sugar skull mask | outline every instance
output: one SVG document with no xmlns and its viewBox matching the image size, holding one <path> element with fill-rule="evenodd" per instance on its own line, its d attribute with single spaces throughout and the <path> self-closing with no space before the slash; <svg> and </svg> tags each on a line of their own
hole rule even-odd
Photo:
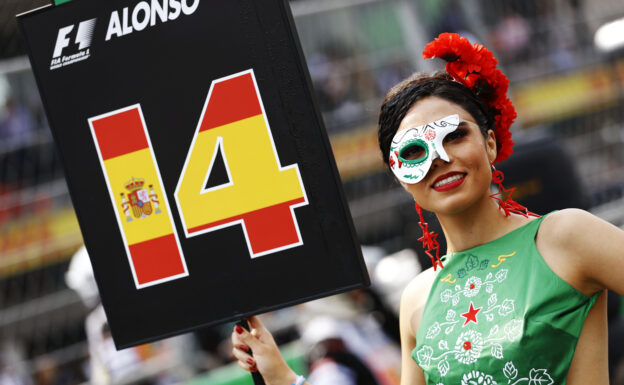
<svg viewBox="0 0 624 385">
<path fill-rule="evenodd" d="M 410 184 L 414 184 L 420 182 L 425 176 L 429 170 L 434 159 L 439 157 L 448 163 L 449 159 L 443 147 L 443 139 L 451 132 L 455 131 L 459 124 L 459 116 L 455 114 L 424 125 L 400 131 L 394 136 L 391 144 L 389 162 L 391 169 L 397 178 L 401 181 Z"/>
</svg>

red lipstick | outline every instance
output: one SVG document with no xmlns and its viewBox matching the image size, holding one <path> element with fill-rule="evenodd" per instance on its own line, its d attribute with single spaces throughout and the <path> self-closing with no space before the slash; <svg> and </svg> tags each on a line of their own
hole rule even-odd
<svg viewBox="0 0 624 385">
<path fill-rule="evenodd" d="M 459 172 L 450 172 L 440 176 L 433 181 L 432 187 L 434 190 L 439 192 L 443 192 L 451 190 L 461 185 L 465 179 L 466 174 Z M 455 179 L 449 183 L 444 184 L 436 187 L 433 187 L 437 183 L 443 180 L 455 176 L 460 176 Z"/>
</svg>

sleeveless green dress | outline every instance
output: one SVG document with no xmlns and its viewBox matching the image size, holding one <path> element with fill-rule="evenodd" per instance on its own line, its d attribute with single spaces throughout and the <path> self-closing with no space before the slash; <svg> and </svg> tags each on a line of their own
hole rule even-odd
<svg viewBox="0 0 624 385">
<path fill-rule="evenodd" d="M 445 256 L 444 268 L 437 271 L 417 335 L 417 344 L 411 355 L 424 372 L 427 385 L 491 385 L 495 384 L 520 385 L 538 385 L 565 384 L 569 366 L 586 317 L 598 294 L 588 298 L 560 278 L 550 269 L 538 252 L 535 243 L 535 236 L 543 216 L 490 242 L 470 249 Z"/>
</svg>

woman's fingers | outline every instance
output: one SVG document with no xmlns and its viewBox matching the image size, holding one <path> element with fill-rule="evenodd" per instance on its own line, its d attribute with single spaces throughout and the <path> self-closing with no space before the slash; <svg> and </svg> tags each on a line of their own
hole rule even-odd
<svg viewBox="0 0 624 385">
<path fill-rule="evenodd" d="M 267 330 L 262 322 L 258 316 L 253 316 L 246 319 L 250 326 L 250 334 L 255 337 L 263 343 L 267 343 L 274 344 L 273 339 L 271 333 Z"/>
<path fill-rule="evenodd" d="M 234 332 L 232 337 L 233 343 L 232 354 L 237 361 L 238 365 L 245 370 L 250 371 L 257 371 L 257 365 L 253 357 L 249 353 L 250 349 L 247 345 L 240 343 L 234 341 L 239 339 L 235 337 L 235 333 Z"/>
<path fill-rule="evenodd" d="M 237 361 L 238 366 L 245 370 L 250 372 L 254 372 L 258 370 L 255 364 L 253 366 L 248 364 L 249 363 L 245 362 Z"/>
<path fill-rule="evenodd" d="M 236 344 L 232 346 L 234 347 L 233 348 L 241 350 L 241 351 L 249 353 L 250 349 L 250 347 L 244 344 Z"/>
<path fill-rule="evenodd" d="M 254 361 L 252 356 L 245 351 L 236 347 L 235 346 L 232 350 L 232 354 L 238 361 L 247 363 L 250 365 L 255 365 L 255 361 Z"/>
<path fill-rule="evenodd" d="M 245 345 L 249 347 L 253 350 L 258 348 L 260 344 L 257 338 L 248 331 L 239 325 L 234 326 L 233 338 L 232 336 L 233 345 Z"/>
<path fill-rule="evenodd" d="M 232 353 L 237 360 L 237 364 L 243 369 L 251 372 L 255 371 L 259 371 L 267 383 L 282 384 L 290 383 L 295 376 L 294 372 L 288 366 L 281 354 L 271 334 L 264 326 L 258 317 L 251 317 L 247 320 L 250 325 L 251 332 L 247 331 L 239 325 L 235 326 L 231 337 L 233 348 Z M 245 349 L 247 347 L 251 349 L 253 356 L 251 356 L 250 351 Z"/>
<path fill-rule="evenodd" d="M 240 366 L 247 370 L 253 371 L 257 370 L 257 364 L 254 358 L 249 353 L 255 348 L 260 350 L 261 343 L 257 338 L 248 331 L 239 325 L 236 325 L 232 334 L 232 346 L 233 344 L 232 354 L 238 361 Z"/>
<path fill-rule="evenodd" d="M 247 322 L 249 323 L 251 329 L 253 330 L 257 330 L 258 332 L 262 332 L 266 330 L 263 324 L 258 316 L 252 316 L 247 318 Z"/>
<path fill-rule="evenodd" d="M 238 324 L 234 329 L 232 333 L 231 338 L 232 346 L 243 345 L 245 345 L 242 340 L 240 336 L 240 333 L 238 333 L 238 326 L 239 328 Z"/>
</svg>

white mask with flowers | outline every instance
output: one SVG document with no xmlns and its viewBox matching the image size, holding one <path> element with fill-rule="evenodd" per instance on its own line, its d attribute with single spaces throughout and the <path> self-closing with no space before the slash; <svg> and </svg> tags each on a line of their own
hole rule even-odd
<svg viewBox="0 0 624 385">
<path fill-rule="evenodd" d="M 443 139 L 450 133 L 456 130 L 459 124 L 459 116 L 454 114 L 424 125 L 404 130 L 397 132 L 393 138 L 390 149 L 389 163 L 391 169 L 397 178 L 404 183 L 413 184 L 420 182 L 425 176 L 429 170 L 433 161 L 438 157 L 449 163 L 449 158 L 443 147 Z"/>
</svg>

